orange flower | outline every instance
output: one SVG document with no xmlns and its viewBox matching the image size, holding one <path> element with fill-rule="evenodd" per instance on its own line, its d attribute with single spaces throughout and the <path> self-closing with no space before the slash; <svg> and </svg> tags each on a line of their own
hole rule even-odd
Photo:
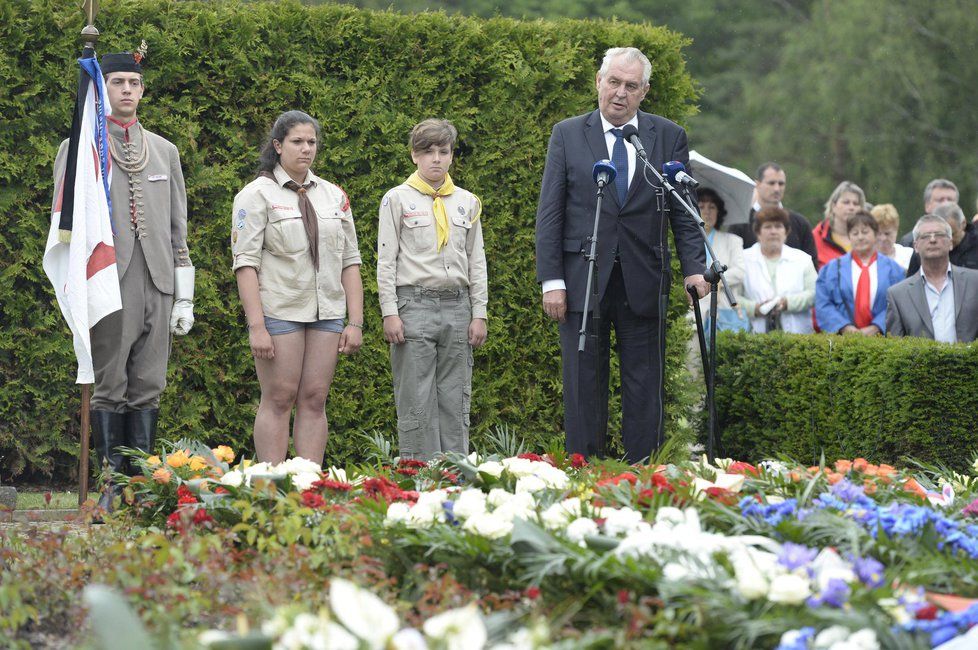
<svg viewBox="0 0 978 650">
<path fill-rule="evenodd" d="M 208 466 L 207 461 L 203 457 L 195 455 L 189 459 L 190 466 L 190 470 L 195 472 L 200 470 Z"/>
<path fill-rule="evenodd" d="M 843 479 L 844 475 L 840 473 L 836 472 L 827 472 L 827 479 L 830 485 L 834 485 Z"/>
<path fill-rule="evenodd" d="M 185 450 L 177 450 L 167 456 L 166 461 L 169 466 L 173 468 L 178 468 L 186 465 L 190 462 L 190 458 Z"/>
<path fill-rule="evenodd" d="M 172 477 L 172 473 L 164 467 L 160 467 L 152 473 L 152 478 L 159 483 L 164 484 L 168 483 Z"/>
<path fill-rule="evenodd" d="M 876 484 L 873 480 L 869 479 L 864 479 L 864 491 L 867 495 L 871 495 L 876 493 L 878 488 Z"/>
<path fill-rule="evenodd" d="M 891 476 L 896 473 L 896 469 L 888 464 L 880 464 L 878 467 L 878 476 L 885 477 Z"/>
<path fill-rule="evenodd" d="M 852 466 L 852 462 L 848 460 L 844 459 L 840 459 L 835 462 L 835 467 L 836 471 L 844 474 L 849 472 Z"/>
<path fill-rule="evenodd" d="M 859 457 L 854 460 L 852 464 L 852 469 L 856 471 L 864 471 L 868 464 L 868 462 L 865 458 Z"/>
<path fill-rule="evenodd" d="M 789 473 L 789 477 L 792 482 L 797 482 L 801 481 L 802 477 L 800 473 L 797 471 L 792 471 L 790 472 Z"/>
<path fill-rule="evenodd" d="M 926 492 L 920 484 L 913 478 L 909 478 L 904 482 L 903 486 L 906 491 L 915 493 L 921 497 L 926 498 Z"/>
<path fill-rule="evenodd" d="M 149 456 L 146 460 L 147 465 L 153 467 L 161 464 L 161 458 L 157 455 L 152 455 L 154 456 Z"/>
<path fill-rule="evenodd" d="M 811 466 L 807 468 L 808 473 L 812 474 L 816 474 L 820 472 L 820 468 L 817 466 Z"/>
<path fill-rule="evenodd" d="M 878 466 L 873 464 L 869 464 L 864 468 L 864 473 L 868 476 L 876 476 L 878 473 Z"/>
<path fill-rule="evenodd" d="M 232 449 L 226 445 L 220 445 L 212 450 L 212 452 L 219 461 L 230 463 L 234 461 L 235 455 Z"/>
</svg>

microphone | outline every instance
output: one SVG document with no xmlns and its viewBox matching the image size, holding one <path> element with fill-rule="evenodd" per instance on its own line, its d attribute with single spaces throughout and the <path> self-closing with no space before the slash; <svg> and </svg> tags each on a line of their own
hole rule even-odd
<svg viewBox="0 0 978 650">
<path fill-rule="evenodd" d="M 633 124 L 627 124 L 622 129 L 623 138 L 632 144 L 635 148 L 638 156 L 643 160 L 647 160 L 647 156 L 638 133 L 638 129 Z"/>
<path fill-rule="evenodd" d="M 663 175 L 668 178 L 671 182 L 680 184 L 690 189 L 695 189 L 699 186 L 699 182 L 689 175 L 685 170 L 685 166 L 679 161 L 671 161 L 663 164 L 662 171 Z"/>
<path fill-rule="evenodd" d="M 592 174 L 594 180 L 600 189 L 614 181 L 617 175 L 617 170 L 612 161 L 605 159 L 596 162 L 593 167 Z"/>
</svg>

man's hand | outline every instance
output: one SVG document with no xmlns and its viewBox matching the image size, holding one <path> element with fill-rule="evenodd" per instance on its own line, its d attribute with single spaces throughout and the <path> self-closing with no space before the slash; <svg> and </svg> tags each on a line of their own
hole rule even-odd
<svg viewBox="0 0 978 650">
<path fill-rule="evenodd" d="M 474 348 L 478 348 L 483 345 L 487 338 L 487 323 L 485 319 L 479 318 L 475 318 L 470 323 L 468 330 L 468 343 Z"/>
<path fill-rule="evenodd" d="M 695 274 L 684 278 L 684 287 L 688 287 L 692 286 L 696 288 L 698 298 L 702 298 L 708 294 L 710 290 L 710 286 L 706 281 L 703 274 Z M 687 297 L 691 305 L 692 303 L 692 298 L 687 291 Z"/>
<path fill-rule="evenodd" d="M 566 290 L 562 289 L 546 291 L 543 295 L 543 308 L 548 317 L 561 323 L 565 322 L 567 309 L 566 294 Z"/>
<path fill-rule="evenodd" d="M 397 344 L 405 343 L 403 321 L 397 315 L 383 317 L 384 337 L 388 343 Z"/>
</svg>

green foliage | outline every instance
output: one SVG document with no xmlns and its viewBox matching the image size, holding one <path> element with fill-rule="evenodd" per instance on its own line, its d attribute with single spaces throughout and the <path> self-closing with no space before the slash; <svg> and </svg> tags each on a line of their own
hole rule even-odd
<svg viewBox="0 0 978 650">
<path fill-rule="evenodd" d="M 332 5 L 307 7 L 294 3 L 111 1 L 103 3 L 98 18 L 101 52 L 130 49 L 147 39 L 146 93 L 139 111 L 145 125 L 178 145 L 187 182 L 191 254 L 197 269 L 196 324 L 190 336 L 174 340 L 168 387 L 162 398 L 161 436 L 165 439 L 192 438 L 249 449 L 258 389 L 234 282 L 228 242 L 233 195 L 253 177 L 262 136 L 279 111 L 301 107 L 324 125 L 316 171 L 343 186 L 352 200 L 363 258 L 367 315 L 366 344 L 358 356 L 340 361 L 327 408 L 332 434 L 327 453 L 330 464 L 341 465 L 356 457 L 360 432 L 394 432 L 394 413 L 387 346 L 381 339 L 375 280 L 376 209 L 383 194 L 413 170 L 405 145 L 410 126 L 429 116 L 453 119 L 462 136 L 453 177 L 483 198 L 490 273 L 490 340 L 475 356 L 473 439 L 476 445 L 493 424 L 507 423 L 528 434 L 528 447 L 539 447 L 563 430 L 557 328 L 544 317 L 534 276 L 534 217 L 547 137 L 554 122 L 595 107 L 593 75 L 604 49 L 627 42 L 642 48 L 655 62 L 651 94 L 644 108 L 683 122 L 693 111 L 695 92 L 680 51 L 687 41 L 666 29 L 614 22 L 479 20 L 432 13 L 412 17 Z M 72 384 L 75 366 L 70 339 L 40 266 L 51 204 L 51 166 L 60 141 L 68 132 L 74 92 L 81 14 L 74 4 L 45 0 L 0 0 L 0 34 L 10 55 L 0 60 L 0 106 L 6 127 L 0 135 L 0 270 L 0 450 L 5 476 L 38 473 L 70 479 L 77 454 L 77 389 Z M 670 331 L 667 414 L 670 432 L 689 436 L 683 332 L 681 325 Z M 677 323 L 686 302 L 676 281 L 669 319 Z"/>
<path fill-rule="evenodd" d="M 969 466 L 973 458 L 964 452 L 978 447 L 978 431 L 974 411 L 974 393 L 978 380 L 978 348 L 971 345 L 948 345 L 915 338 L 894 339 L 784 334 L 755 335 L 722 333 L 718 336 L 717 403 L 722 455 L 754 460 L 785 455 L 810 464 L 819 464 L 820 458 L 865 458 L 872 462 L 893 462 L 909 456 L 959 469 Z"/>
</svg>

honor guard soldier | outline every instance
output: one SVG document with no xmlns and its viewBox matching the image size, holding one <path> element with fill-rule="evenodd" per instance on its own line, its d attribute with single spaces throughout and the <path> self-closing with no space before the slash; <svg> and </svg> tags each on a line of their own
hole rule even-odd
<svg viewBox="0 0 978 650">
<path fill-rule="evenodd" d="M 138 51 L 103 55 L 100 62 L 112 115 L 107 116 L 111 158 L 111 217 L 123 309 L 104 318 L 90 330 L 95 382 L 90 408 L 95 446 L 103 465 L 111 472 L 131 473 L 129 464 L 117 447 L 128 447 L 150 452 L 154 446 L 159 410 L 160 396 L 164 388 L 172 334 L 185 335 L 193 325 L 194 272 L 187 244 L 187 201 L 179 154 L 173 143 L 144 129 L 135 114 L 144 90 L 141 62 L 145 47 Z M 56 158 L 55 179 L 61 179 L 66 162 L 68 141 L 64 141 Z M 106 486 L 98 506 L 110 511 L 119 487 Z"/>
<path fill-rule="evenodd" d="M 467 454 L 472 374 L 472 350 L 486 342 L 487 270 L 480 216 L 483 208 L 478 197 L 454 184 L 448 172 L 458 131 L 448 120 L 428 119 L 415 126 L 410 137 L 411 156 L 418 169 L 405 182 L 386 193 L 379 210 L 378 261 L 377 275 L 385 338 L 390 343 L 400 454 L 402 458 L 428 460 L 445 451 Z"/>
</svg>

